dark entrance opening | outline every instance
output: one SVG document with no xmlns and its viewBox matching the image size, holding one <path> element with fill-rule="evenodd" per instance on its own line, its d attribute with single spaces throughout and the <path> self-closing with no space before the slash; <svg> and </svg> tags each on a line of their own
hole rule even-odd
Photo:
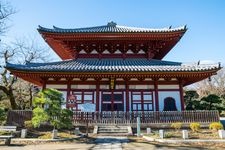
<svg viewBox="0 0 225 150">
<path fill-rule="evenodd" d="M 170 97 L 168 97 L 164 99 L 164 107 L 163 111 L 177 111 L 176 103 L 174 98 Z"/>
</svg>

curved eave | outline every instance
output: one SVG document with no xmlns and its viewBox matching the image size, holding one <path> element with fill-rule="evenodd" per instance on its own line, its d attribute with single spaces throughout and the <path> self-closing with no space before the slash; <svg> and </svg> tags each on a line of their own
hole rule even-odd
<svg viewBox="0 0 225 150">
<path fill-rule="evenodd" d="M 80 71 L 74 72 L 76 71 L 71 72 L 67 71 L 42 71 L 24 70 L 20 70 L 8 68 L 6 69 L 12 72 L 12 73 L 14 72 L 34 74 L 38 74 L 49 75 L 54 74 L 77 75 L 90 75 L 88 74 L 97 75 L 114 75 L 118 74 L 131 75 L 154 75 L 161 74 L 166 75 L 183 74 L 194 74 L 209 73 L 216 72 L 222 68 L 211 69 L 207 70 L 191 71 L 187 70 L 189 71 L 151 71 L 153 72 L 149 71 L 103 71 L 94 71 L 90 72 L 86 71 L 82 72 Z"/>
<path fill-rule="evenodd" d="M 56 77 L 69 77 L 67 78 L 76 77 L 99 77 L 97 76 L 106 77 L 151 77 L 155 78 L 166 77 L 174 77 L 180 79 L 184 81 L 184 86 L 200 81 L 209 77 L 216 74 L 216 72 L 221 68 L 216 69 L 204 71 L 200 71 L 190 72 L 191 71 L 183 72 L 167 72 L 118 72 L 92 72 L 44 72 L 34 72 L 9 69 L 11 73 L 25 80 L 33 83 L 38 85 L 42 85 L 43 83 L 43 78 Z"/>
</svg>

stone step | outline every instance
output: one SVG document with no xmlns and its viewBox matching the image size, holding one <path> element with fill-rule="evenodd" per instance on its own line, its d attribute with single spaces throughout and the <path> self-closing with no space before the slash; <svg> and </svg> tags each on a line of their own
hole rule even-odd
<svg viewBox="0 0 225 150">
<path fill-rule="evenodd" d="M 109 135 L 114 134 L 126 134 L 127 136 L 128 132 L 98 132 L 98 134 L 105 134 Z"/>
<path fill-rule="evenodd" d="M 98 133 L 98 136 L 119 136 L 117 137 L 125 136 L 129 136 L 131 134 L 125 133 Z"/>
<path fill-rule="evenodd" d="M 97 128 L 102 129 L 127 129 L 127 126 L 100 126 Z"/>
<path fill-rule="evenodd" d="M 107 125 L 103 126 L 105 125 L 102 126 L 98 126 L 96 131 L 98 131 L 95 133 L 102 135 L 116 135 L 120 136 L 121 135 L 126 135 L 124 136 L 130 135 L 130 133 L 128 127 L 129 126 L 117 126 L 113 125 L 105 126 Z"/>
<path fill-rule="evenodd" d="M 98 128 L 98 130 L 116 130 L 114 131 L 121 130 L 127 130 L 127 128 Z"/>
<path fill-rule="evenodd" d="M 98 132 L 128 132 L 128 130 L 126 129 L 99 129 Z"/>
</svg>

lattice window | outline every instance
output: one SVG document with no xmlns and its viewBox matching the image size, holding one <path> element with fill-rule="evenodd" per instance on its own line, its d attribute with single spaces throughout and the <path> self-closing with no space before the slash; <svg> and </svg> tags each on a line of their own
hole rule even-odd
<svg viewBox="0 0 225 150">
<path fill-rule="evenodd" d="M 153 101 L 152 92 L 146 91 L 132 91 L 131 93 L 132 109 L 134 111 L 153 111 Z"/>
</svg>

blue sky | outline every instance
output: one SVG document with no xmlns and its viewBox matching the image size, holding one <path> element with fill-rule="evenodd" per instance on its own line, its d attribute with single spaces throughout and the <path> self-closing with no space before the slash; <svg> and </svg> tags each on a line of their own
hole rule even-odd
<svg viewBox="0 0 225 150">
<path fill-rule="evenodd" d="M 52 27 L 52 25 L 65 28 L 71 28 L 104 25 L 110 21 L 114 21 L 119 25 L 140 27 L 159 28 L 167 27 L 171 25 L 175 27 L 187 24 L 188 30 L 184 36 L 180 41 L 169 53 L 163 60 L 169 60 L 183 62 L 195 62 L 199 60 L 213 60 L 213 61 L 225 63 L 224 57 L 225 57 L 225 0 L 110 0 L 35 0 L 10 0 L 11 5 L 19 11 L 16 14 L 12 16 L 10 22 L 12 25 L 8 34 L 7 40 L 27 36 L 34 36 L 38 40 L 37 44 L 46 44 L 36 30 L 39 24 L 45 27 Z"/>
</svg>

